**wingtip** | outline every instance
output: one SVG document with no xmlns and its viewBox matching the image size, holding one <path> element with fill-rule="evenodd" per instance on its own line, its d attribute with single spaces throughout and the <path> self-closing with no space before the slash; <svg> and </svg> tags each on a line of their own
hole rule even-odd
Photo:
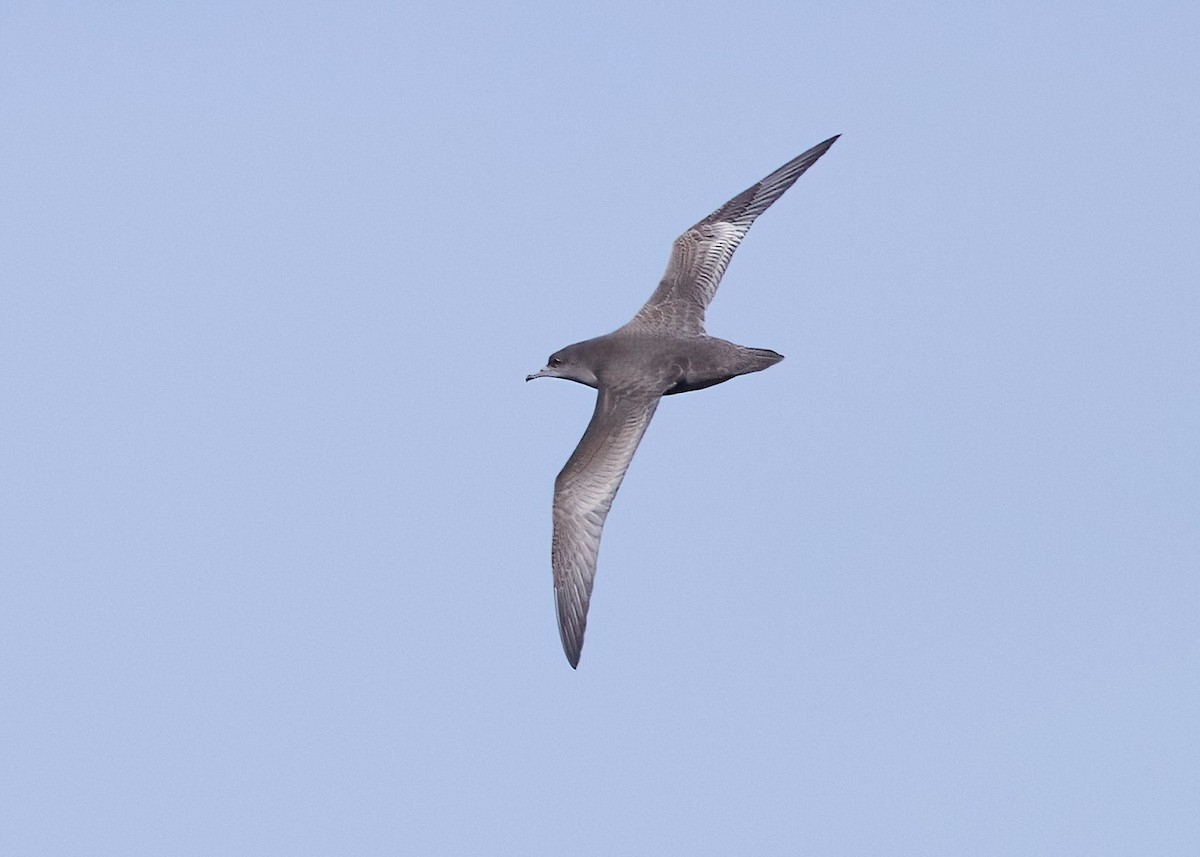
<svg viewBox="0 0 1200 857">
<path fill-rule="evenodd" d="M 569 640 L 564 636 L 562 641 L 564 654 L 572 669 L 577 669 L 581 657 L 582 645 L 582 639 L 576 640 Z"/>
<path fill-rule="evenodd" d="M 576 593 L 576 599 L 567 597 L 567 588 L 556 582 L 555 591 L 555 598 L 558 617 L 558 629 L 563 652 L 572 669 L 577 669 L 583 647 L 586 624 L 587 601 L 590 594 L 590 587 L 585 587 L 586 591 L 582 594 L 573 589 Z"/>
</svg>

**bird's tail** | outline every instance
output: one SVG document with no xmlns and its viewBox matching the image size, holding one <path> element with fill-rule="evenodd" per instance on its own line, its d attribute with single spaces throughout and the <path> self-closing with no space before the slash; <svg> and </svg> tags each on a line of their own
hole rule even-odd
<svg viewBox="0 0 1200 857">
<path fill-rule="evenodd" d="M 770 349 L 752 348 L 744 348 L 742 355 L 745 361 L 745 367 L 740 374 L 761 371 L 783 360 L 784 356 Z"/>
</svg>

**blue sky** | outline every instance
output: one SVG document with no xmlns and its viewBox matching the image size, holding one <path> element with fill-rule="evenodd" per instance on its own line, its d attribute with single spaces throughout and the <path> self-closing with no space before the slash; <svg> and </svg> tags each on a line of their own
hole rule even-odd
<svg viewBox="0 0 1200 857">
<path fill-rule="evenodd" d="M 1200 12 L 1191 4 L 824 5 L 768 4 L 98 4 L 7 3 L 0 13 L 0 399 L 0 850 L 7 854 L 1189 854 L 1200 846 L 1200 171 L 1197 166 Z M 772 370 L 662 403 L 608 519 L 582 665 L 568 668 L 555 629 L 549 562 L 551 483 L 591 416 L 592 392 L 573 384 L 522 381 L 559 347 L 622 325 L 651 293 L 680 230 L 804 149 L 838 132 L 845 136 L 754 226 L 708 314 L 712 334 L 788 355 Z"/>
</svg>

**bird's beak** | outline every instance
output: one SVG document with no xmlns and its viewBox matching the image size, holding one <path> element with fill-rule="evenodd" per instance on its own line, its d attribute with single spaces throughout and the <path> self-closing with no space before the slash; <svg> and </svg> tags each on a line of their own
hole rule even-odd
<svg viewBox="0 0 1200 857">
<path fill-rule="evenodd" d="M 545 377 L 549 376 L 551 373 L 545 368 L 529 375 L 525 379 L 527 382 L 536 378 Z"/>
</svg>

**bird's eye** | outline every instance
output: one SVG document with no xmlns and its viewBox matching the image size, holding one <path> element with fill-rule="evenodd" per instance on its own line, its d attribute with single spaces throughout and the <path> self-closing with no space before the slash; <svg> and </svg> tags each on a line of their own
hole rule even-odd
<svg viewBox="0 0 1200 857">
<path fill-rule="evenodd" d="M 549 366 L 556 367 L 561 365 L 563 361 L 557 357 L 551 357 L 549 360 Z"/>
</svg>

